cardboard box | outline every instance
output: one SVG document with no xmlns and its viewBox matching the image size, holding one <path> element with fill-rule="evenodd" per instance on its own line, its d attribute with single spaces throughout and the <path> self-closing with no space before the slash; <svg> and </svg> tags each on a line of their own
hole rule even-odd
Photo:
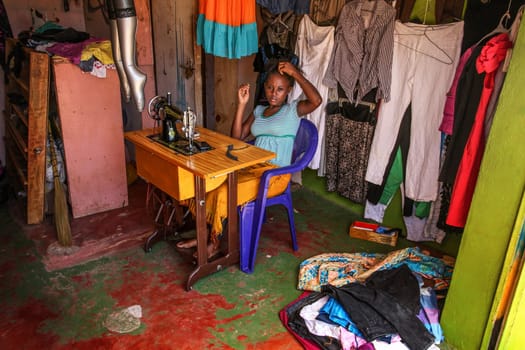
<svg viewBox="0 0 525 350">
<path fill-rule="evenodd" d="M 401 230 L 399 229 L 394 229 L 367 222 L 356 221 L 350 226 L 349 233 L 350 237 L 370 241 L 377 243 L 393 246 L 396 246 L 398 237 Z"/>
</svg>

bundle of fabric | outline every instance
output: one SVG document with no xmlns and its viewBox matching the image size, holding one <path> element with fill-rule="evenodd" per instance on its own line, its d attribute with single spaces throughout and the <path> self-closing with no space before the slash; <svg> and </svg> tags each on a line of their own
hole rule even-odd
<svg viewBox="0 0 525 350">
<path fill-rule="evenodd" d="M 280 318 L 285 326 L 306 349 L 437 349 L 436 344 L 443 342 L 443 334 L 439 322 L 439 311 L 436 293 L 436 288 L 442 290 L 448 286 L 452 270 L 451 264 L 443 260 L 426 255 L 417 248 L 408 248 L 385 255 L 364 253 L 348 254 L 322 254 L 306 260 L 301 264 L 299 275 L 299 289 L 306 290 L 300 297 L 281 310 Z"/>
</svg>

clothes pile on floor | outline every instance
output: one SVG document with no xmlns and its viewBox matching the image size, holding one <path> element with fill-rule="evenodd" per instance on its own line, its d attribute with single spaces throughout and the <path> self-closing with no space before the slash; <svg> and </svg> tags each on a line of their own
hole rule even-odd
<svg viewBox="0 0 525 350">
<path fill-rule="evenodd" d="M 357 349 L 361 350 L 386 349 L 408 349 L 415 350 L 438 349 L 436 345 L 441 343 L 444 339 L 439 319 L 438 295 L 442 296 L 447 289 L 452 275 L 453 261 L 429 256 L 416 247 L 394 251 L 388 254 L 366 253 L 332 253 L 317 255 L 302 262 L 300 266 L 298 288 L 304 291 L 302 295 L 280 311 L 280 318 L 284 325 L 306 349 Z"/>
</svg>

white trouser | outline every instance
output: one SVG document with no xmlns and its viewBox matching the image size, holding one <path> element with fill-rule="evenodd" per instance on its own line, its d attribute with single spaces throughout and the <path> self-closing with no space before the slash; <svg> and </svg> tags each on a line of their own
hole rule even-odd
<svg viewBox="0 0 525 350">
<path fill-rule="evenodd" d="M 396 140 L 403 115 L 411 101 L 412 118 L 410 133 L 410 146 L 406 163 L 405 188 L 407 197 L 417 201 L 433 201 L 438 193 L 438 182 L 440 147 L 440 133 L 438 129 L 442 118 L 446 94 L 450 87 L 459 58 L 463 33 L 463 22 L 441 25 L 421 25 L 396 21 L 395 26 L 391 94 L 390 100 L 380 106 L 379 114 L 370 154 L 366 176 L 367 181 L 380 185 L 386 177 L 385 171 Z"/>
<path fill-rule="evenodd" d="M 335 27 L 331 26 L 319 26 L 312 21 L 308 15 L 304 15 L 299 25 L 298 30 L 295 54 L 299 57 L 300 67 L 305 77 L 317 88 L 323 100 L 322 104 L 315 110 L 304 117 L 313 122 L 317 126 L 319 140 L 315 155 L 309 165 L 310 169 L 318 169 L 318 176 L 324 176 L 325 170 L 324 149 L 325 151 L 325 108 L 328 98 L 329 88 L 322 83 L 330 58 L 334 44 Z M 299 98 L 303 92 L 297 83 L 296 83 L 290 94 L 290 101 Z"/>
</svg>

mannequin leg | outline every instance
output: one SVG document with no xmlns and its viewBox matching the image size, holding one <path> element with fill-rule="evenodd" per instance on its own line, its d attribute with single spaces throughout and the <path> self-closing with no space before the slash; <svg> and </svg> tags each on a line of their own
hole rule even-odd
<svg viewBox="0 0 525 350">
<path fill-rule="evenodd" d="M 137 19 L 133 0 L 113 0 L 115 7 L 117 18 L 117 27 L 120 46 L 120 50 L 125 72 L 127 77 L 132 95 L 138 110 L 142 111 L 145 103 L 144 98 L 144 87 L 146 80 L 146 75 L 139 70 L 136 65 L 135 34 L 136 36 Z"/>
<path fill-rule="evenodd" d="M 118 36 L 117 21 L 117 17 L 113 0 L 106 0 L 106 6 L 109 19 L 111 38 L 113 58 L 119 77 L 121 89 L 126 102 L 130 102 L 131 98 L 131 94 L 130 87 L 126 74 L 122 60 L 120 49 L 120 44 Z"/>
</svg>

